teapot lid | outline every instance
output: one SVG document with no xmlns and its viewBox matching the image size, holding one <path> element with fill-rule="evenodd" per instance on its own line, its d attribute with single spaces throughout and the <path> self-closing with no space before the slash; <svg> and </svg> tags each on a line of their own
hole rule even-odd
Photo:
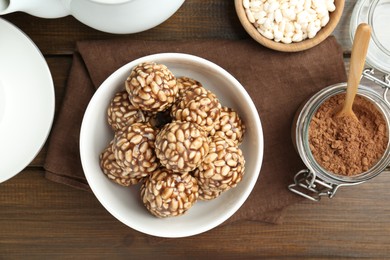
<svg viewBox="0 0 390 260">
<path fill-rule="evenodd" d="M 370 25 L 372 29 L 372 35 L 367 54 L 366 60 L 368 64 L 381 71 L 387 74 L 390 74 L 390 34 L 388 30 L 388 27 L 390 23 L 390 0 L 359 0 L 356 4 L 351 17 L 350 30 L 350 35 L 352 42 L 357 26 L 361 23 L 366 23 Z"/>
</svg>

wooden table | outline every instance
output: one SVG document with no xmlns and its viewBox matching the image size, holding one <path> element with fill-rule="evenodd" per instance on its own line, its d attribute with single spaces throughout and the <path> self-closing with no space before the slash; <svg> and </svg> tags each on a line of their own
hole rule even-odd
<svg viewBox="0 0 390 260">
<path fill-rule="evenodd" d="M 390 257 L 390 205 L 389 198 L 390 176 L 387 172 L 362 185 L 339 190 L 335 198 L 330 200 L 326 198 L 319 203 L 308 201 L 289 207 L 285 213 L 285 222 L 280 225 L 252 222 L 241 222 L 216 228 L 200 235 L 181 239 L 167 239 L 157 240 L 129 228 L 114 218 L 102 207 L 93 194 L 48 181 L 44 177 L 43 165 L 46 153 L 46 145 L 28 167 L 15 177 L 0 185 L 0 259 L 31 258 L 42 259 L 52 257 L 149 259 L 154 258 L 187 257 L 198 258 L 212 256 L 228 259 L 240 257 L 244 259 L 264 257 L 368 257 Z M 249 37 L 241 26 L 236 15 L 233 1 L 221 0 L 187 0 L 176 14 L 163 24 L 146 32 L 130 35 L 113 35 L 97 31 L 87 27 L 71 17 L 50 20 L 38 18 L 22 13 L 14 13 L 3 17 L 22 29 L 37 45 L 44 55 L 52 72 L 55 85 L 57 111 L 61 103 L 76 41 L 88 39 L 128 38 L 150 40 L 215 38 L 240 39 Z M 347 65 L 351 47 L 348 30 L 351 13 L 355 4 L 354 0 L 347 0 L 343 16 L 334 34 L 342 45 L 345 52 L 345 60 Z"/>
</svg>

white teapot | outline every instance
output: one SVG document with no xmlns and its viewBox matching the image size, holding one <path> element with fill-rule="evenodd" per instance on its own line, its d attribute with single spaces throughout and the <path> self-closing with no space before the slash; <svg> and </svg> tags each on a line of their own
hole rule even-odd
<svg viewBox="0 0 390 260">
<path fill-rule="evenodd" d="M 104 32 L 123 34 L 140 32 L 154 27 L 163 22 L 176 12 L 185 0 L 0 0 L 0 15 L 18 11 L 25 12 L 38 17 L 47 18 L 57 18 L 72 15 L 81 22 L 91 27 Z"/>
</svg>

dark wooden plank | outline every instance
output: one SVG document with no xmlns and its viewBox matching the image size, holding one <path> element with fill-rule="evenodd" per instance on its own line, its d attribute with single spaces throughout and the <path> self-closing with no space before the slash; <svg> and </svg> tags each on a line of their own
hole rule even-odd
<svg viewBox="0 0 390 260">
<path fill-rule="evenodd" d="M 72 17 L 68 17 L 56 19 L 44 19 L 38 18 L 25 14 L 17 13 L 6 15 L 3 17 L 19 27 L 30 37 L 45 54 L 67 54 L 73 52 L 76 41 L 83 40 L 104 39 L 125 38 L 151 40 L 174 40 L 187 39 L 210 38 L 221 38 L 236 39 L 249 37 L 240 24 L 235 11 L 233 1 L 217 0 L 213 0 L 205 2 L 201 0 L 186 1 L 179 10 L 169 19 L 160 25 L 150 30 L 140 33 L 124 35 L 116 35 L 97 31 L 82 24 Z"/>
<path fill-rule="evenodd" d="M 259 257 L 273 257 L 278 256 L 295 257 L 387 257 L 390 250 L 390 210 L 386 192 L 390 183 L 390 175 L 384 174 L 369 182 L 356 187 L 342 188 L 333 200 L 325 198 L 319 203 L 305 202 L 291 206 L 285 213 L 284 224 L 276 225 L 257 222 L 240 222 L 218 227 L 208 232 L 192 237 L 177 239 L 156 239 L 140 233 L 122 224 L 107 212 L 92 194 L 45 180 L 42 172 L 29 170 L 0 185 L 0 255 L 12 258 L 18 256 L 28 256 L 32 258 L 47 257 L 103 257 L 150 258 L 158 255 L 164 258 L 192 256 L 195 260 L 213 254 L 225 259 L 247 259 Z"/>
<path fill-rule="evenodd" d="M 175 14 L 162 24 L 154 28 L 144 32 L 134 34 L 122 35 L 117 35 L 100 32 L 86 26 L 70 16 L 64 18 L 54 19 L 44 19 L 35 17 L 22 13 L 15 13 L 2 16 L 22 29 L 25 33 L 31 37 L 44 54 L 71 54 L 74 50 L 76 41 L 83 40 L 124 38 L 148 40 L 192 40 L 210 38 L 239 39 L 249 38 L 249 36 L 242 27 L 237 17 L 234 6 L 234 1 L 218 0 L 210 0 L 206 2 L 203 0 L 187 0 Z M 346 52 L 350 50 L 351 46 L 349 36 L 349 25 L 350 15 L 355 4 L 355 0 L 347 0 L 342 18 L 334 33 Z"/>
<path fill-rule="evenodd" d="M 338 42 L 342 45 L 344 52 L 349 54 L 351 50 L 352 46 L 350 37 L 350 33 L 349 28 L 351 16 L 354 6 L 355 8 L 356 1 L 354 0 L 346 0 L 345 3 L 343 14 L 338 24 L 333 33 L 333 35 L 337 38 Z"/>
</svg>

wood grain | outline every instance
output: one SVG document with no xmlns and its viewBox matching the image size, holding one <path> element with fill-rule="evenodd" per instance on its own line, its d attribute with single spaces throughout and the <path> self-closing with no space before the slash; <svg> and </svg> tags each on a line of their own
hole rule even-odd
<svg viewBox="0 0 390 260">
<path fill-rule="evenodd" d="M 390 174 L 386 172 L 368 182 L 358 186 L 340 189 L 335 197 L 331 200 L 324 198 L 318 203 L 307 201 L 289 207 L 285 212 L 283 224 L 278 225 L 256 222 L 240 222 L 221 226 L 197 236 L 179 239 L 161 239 L 148 236 L 127 227 L 110 215 L 100 204 L 93 194 L 48 181 L 44 177 L 43 165 L 46 152 L 46 145 L 29 166 L 14 178 L 0 184 L 0 259 L 50 259 L 54 258 L 121 259 L 200 259 L 214 257 L 221 259 L 250 259 L 287 257 L 292 259 L 311 258 L 388 258 L 390 253 L 390 205 L 388 201 L 390 181 Z M 188 40 L 221 38 L 228 39 L 250 38 L 239 22 L 234 9 L 234 1 L 218 0 L 187 0 L 175 15 L 162 24 L 148 31 L 130 35 L 114 35 L 100 32 L 87 27 L 71 17 L 56 19 L 43 19 L 20 13 L 9 14 L 3 17 L 19 27 L 34 40 L 45 56 L 54 79 L 56 101 L 56 117 L 62 102 L 76 41 L 85 40 L 124 38 L 151 40 Z M 343 47 L 345 54 L 345 64 L 348 71 L 351 46 L 349 35 L 349 22 L 351 13 L 355 4 L 355 0 L 347 0 L 340 22 L 333 33 Z M 364 85 L 375 86 L 370 82 L 364 81 Z"/>
<path fill-rule="evenodd" d="M 159 255 L 165 259 L 169 257 L 184 257 L 191 255 L 196 259 L 214 254 L 224 259 L 244 259 L 279 256 L 292 257 L 386 257 L 390 251 L 390 210 L 388 206 L 388 194 L 378 192 L 386 190 L 390 183 L 390 175 L 385 173 L 373 180 L 360 186 L 340 190 L 333 200 L 324 199 L 319 203 L 307 201 L 290 207 L 285 213 L 283 225 L 276 225 L 257 222 L 242 222 L 218 227 L 210 231 L 197 236 L 180 239 L 158 239 L 142 234 L 123 225 L 109 214 L 98 202 L 93 194 L 51 182 L 43 178 L 41 171 L 27 170 L 13 179 L 0 185 L 0 228 L 0 252 L 2 256 L 56 257 L 60 256 L 99 257 L 130 257 L 135 259 Z"/>
<path fill-rule="evenodd" d="M 218 0 L 210 0 L 206 2 L 201 0 L 187 0 L 175 14 L 168 20 L 153 29 L 140 33 L 124 35 L 118 35 L 101 32 L 90 28 L 80 23 L 74 18 L 70 16 L 57 19 L 44 19 L 31 16 L 27 14 L 15 13 L 2 16 L 22 29 L 37 45 L 44 54 L 70 54 L 75 50 L 75 41 L 102 39 L 126 38 L 144 40 L 189 40 L 207 38 L 237 39 L 250 38 L 240 23 L 235 10 L 234 1 Z M 345 1 L 343 14 L 338 25 L 333 33 L 337 38 L 344 50 L 348 53 L 351 48 L 351 43 L 349 33 L 349 24 L 350 18 L 355 2 L 354 0 Z"/>
</svg>

